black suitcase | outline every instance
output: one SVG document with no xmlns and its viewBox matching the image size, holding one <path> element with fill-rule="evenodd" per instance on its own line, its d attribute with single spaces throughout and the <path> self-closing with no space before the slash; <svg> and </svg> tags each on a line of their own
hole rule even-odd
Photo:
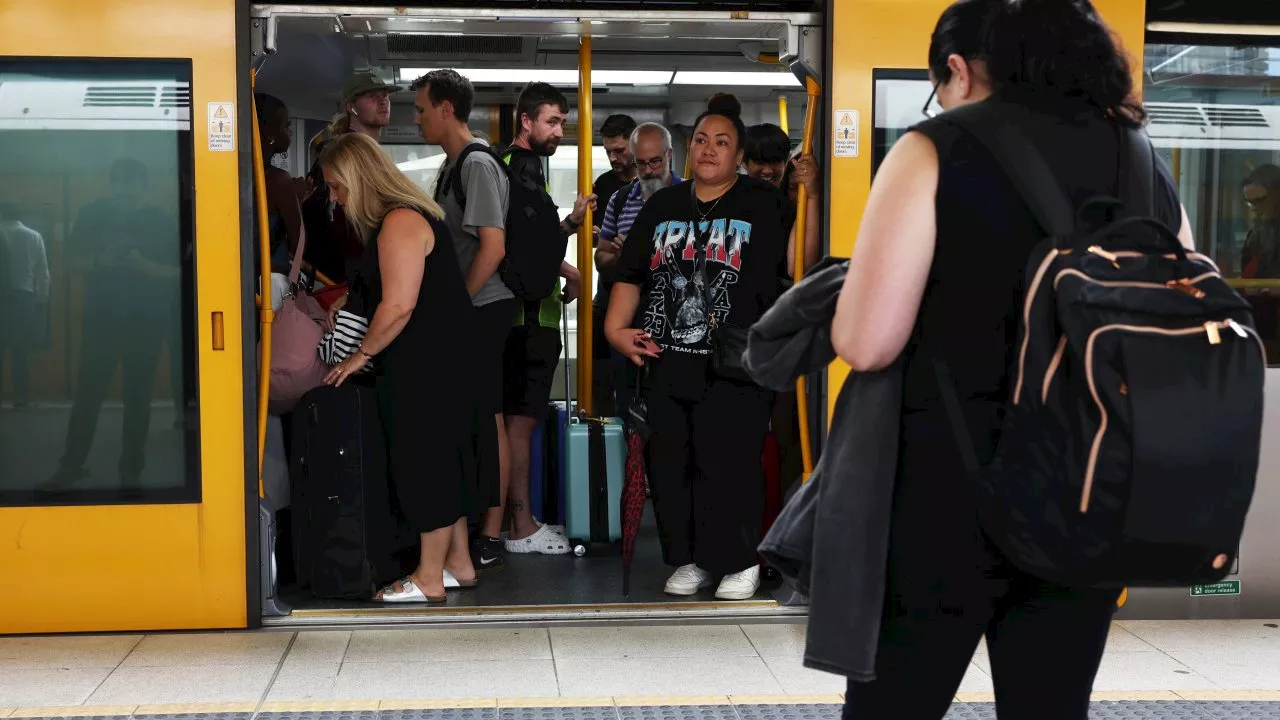
<svg viewBox="0 0 1280 720">
<path fill-rule="evenodd" d="M 370 600 L 380 583 L 393 581 L 403 568 L 394 556 L 402 540 L 388 485 L 387 454 L 374 388 L 348 383 L 339 388 L 323 386 L 305 394 L 294 411 L 291 455 L 292 519 L 297 581 L 318 598 Z"/>
</svg>

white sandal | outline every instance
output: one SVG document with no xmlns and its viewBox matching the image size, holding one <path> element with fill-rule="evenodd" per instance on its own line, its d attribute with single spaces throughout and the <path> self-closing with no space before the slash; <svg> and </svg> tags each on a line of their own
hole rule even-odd
<svg viewBox="0 0 1280 720">
<path fill-rule="evenodd" d="M 508 540 L 505 544 L 507 552 L 512 553 L 524 554 L 535 553 L 547 555 L 562 555 L 572 553 L 572 548 L 569 541 L 561 532 L 557 532 L 552 526 L 542 525 L 535 533 L 526 538 L 519 540 Z"/>
<path fill-rule="evenodd" d="M 442 604 L 447 601 L 447 596 L 434 597 L 425 595 L 416 585 L 410 577 L 406 576 L 399 581 L 400 591 L 395 589 L 396 583 L 389 584 L 381 590 L 375 598 L 377 602 L 392 603 L 415 603 Z"/>
</svg>

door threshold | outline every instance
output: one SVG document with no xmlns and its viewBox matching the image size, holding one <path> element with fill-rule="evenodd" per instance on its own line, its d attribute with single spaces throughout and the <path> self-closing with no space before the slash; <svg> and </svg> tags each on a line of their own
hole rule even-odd
<svg viewBox="0 0 1280 720">
<path fill-rule="evenodd" d="M 262 626 L 272 628 L 330 628 L 405 625 L 430 626 L 527 626 L 617 624 L 641 623 L 778 622 L 796 621 L 807 616 L 807 607 L 785 607 L 772 600 L 731 602 L 680 602 L 494 606 L 488 607 L 398 607 L 311 609 L 295 609 L 288 616 L 263 617 Z"/>
</svg>

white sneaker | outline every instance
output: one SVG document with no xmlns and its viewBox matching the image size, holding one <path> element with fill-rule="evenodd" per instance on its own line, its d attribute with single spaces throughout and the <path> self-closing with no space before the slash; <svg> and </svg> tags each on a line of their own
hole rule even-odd
<svg viewBox="0 0 1280 720">
<path fill-rule="evenodd" d="M 696 594 L 699 589 L 710 586 L 712 579 L 709 573 L 701 569 L 695 564 L 688 564 L 677 569 L 675 573 L 666 581 L 665 590 L 667 594 L 679 596 L 690 596 Z"/>
<path fill-rule="evenodd" d="M 747 600 L 753 598 L 760 586 L 760 569 L 757 565 L 740 572 L 725 576 L 722 580 L 716 592 L 715 598 L 725 600 Z"/>
</svg>

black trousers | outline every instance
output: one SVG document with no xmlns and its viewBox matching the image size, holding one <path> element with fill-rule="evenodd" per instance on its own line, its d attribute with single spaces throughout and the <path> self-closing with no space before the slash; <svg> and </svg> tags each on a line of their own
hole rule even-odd
<svg viewBox="0 0 1280 720">
<path fill-rule="evenodd" d="M 771 408 L 771 393 L 758 387 L 718 380 L 710 382 L 703 397 L 695 401 L 683 400 L 659 393 L 649 393 L 647 399 L 649 423 L 653 433 L 649 443 L 649 471 L 665 561 L 674 567 L 693 563 L 716 576 L 735 573 L 756 565 L 764 508 L 764 474 L 760 461 Z"/>
<path fill-rule="evenodd" d="M 122 370 L 124 412 L 119 469 L 122 476 L 129 479 L 141 474 L 145 466 L 145 448 L 150 426 L 151 404 L 158 365 L 167 333 L 157 322 L 137 317 L 131 319 L 118 316 L 107 318 L 86 318 L 83 330 L 77 386 L 61 466 L 68 469 L 81 468 L 85 463 L 94 439 L 99 415 L 118 367 Z"/>
<path fill-rule="evenodd" d="M 977 646 L 985 634 L 989 648 L 998 715 L 1001 720 L 1086 720 L 1093 681 L 1104 650 L 1119 591 L 1068 588 L 1041 580 L 1016 569 L 992 543 L 979 526 L 975 494 L 961 465 L 948 424 L 934 416 L 921 423 L 905 421 L 898 482 L 895 488 L 884 613 L 876 657 L 876 679 L 868 683 L 848 683 L 844 719 L 940 720 L 947 712 Z"/>
</svg>

